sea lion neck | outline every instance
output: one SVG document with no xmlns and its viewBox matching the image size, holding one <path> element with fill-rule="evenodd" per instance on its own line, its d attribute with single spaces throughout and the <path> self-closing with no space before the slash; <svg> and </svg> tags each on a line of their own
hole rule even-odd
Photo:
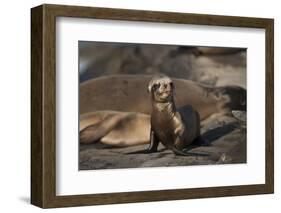
<svg viewBox="0 0 281 213">
<path fill-rule="evenodd" d="M 175 109 L 175 105 L 173 101 L 169 102 L 154 102 L 152 103 L 152 107 L 154 112 L 160 112 L 162 114 L 164 113 L 165 114 L 172 118 L 174 116 L 176 108 Z"/>
</svg>

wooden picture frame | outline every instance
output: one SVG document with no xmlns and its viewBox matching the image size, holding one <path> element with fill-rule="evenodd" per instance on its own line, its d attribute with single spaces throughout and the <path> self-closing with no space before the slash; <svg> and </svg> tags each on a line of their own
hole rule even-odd
<svg viewBox="0 0 281 213">
<path fill-rule="evenodd" d="M 119 9 L 99 8 L 57 5 L 42 5 L 31 9 L 31 115 L 31 195 L 31 204 L 44 208 L 91 205 L 123 203 L 171 200 L 228 196 L 262 194 L 273 193 L 274 189 L 274 87 L 274 23 L 273 19 L 256 18 L 225 16 L 192 14 L 146 11 Z M 238 27 L 257 28 L 265 29 L 266 41 L 266 124 L 266 151 L 265 184 L 200 188 L 184 189 L 159 190 L 155 191 L 140 191 L 116 193 L 112 193 L 60 196 L 56 196 L 56 66 L 56 35 L 56 17 L 88 18 L 118 20 L 185 24 Z"/>
</svg>

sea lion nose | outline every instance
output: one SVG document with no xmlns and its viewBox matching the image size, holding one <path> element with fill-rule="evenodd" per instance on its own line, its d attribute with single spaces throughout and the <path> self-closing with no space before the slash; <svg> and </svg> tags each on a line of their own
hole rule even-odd
<svg viewBox="0 0 281 213">
<path fill-rule="evenodd" d="M 161 84 L 159 88 L 160 91 L 164 91 L 166 88 L 166 84 Z"/>
<path fill-rule="evenodd" d="M 161 84 L 159 88 L 160 93 L 161 92 L 165 91 L 166 87 L 166 85 L 165 84 Z"/>
</svg>

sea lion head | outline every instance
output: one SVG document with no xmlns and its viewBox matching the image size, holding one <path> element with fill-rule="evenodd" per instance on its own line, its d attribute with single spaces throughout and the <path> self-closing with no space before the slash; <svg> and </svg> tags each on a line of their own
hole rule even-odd
<svg viewBox="0 0 281 213">
<path fill-rule="evenodd" d="M 169 77 L 162 75 L 158 76 L 153 77 L 149 83 L 148 88 L 148 90 L 151 94 L 152 99 L 156 102 L 163 102 L 161 103 L 169 102 L 173 101 L 173 94 L 174 86 L 172 81 Z"/>
<path fill-rule="evenodd" d="M 215 92 L 216 96 L 224 99 L 224 107 L 226 107 L 232 110 L 239 110 L 246 111 L 247 105 L 247 96 L 246 91 L 245 89 L 238 86 L 224 86 L 226 87 L 221 87 L 215 88 Z"/>
</svg>

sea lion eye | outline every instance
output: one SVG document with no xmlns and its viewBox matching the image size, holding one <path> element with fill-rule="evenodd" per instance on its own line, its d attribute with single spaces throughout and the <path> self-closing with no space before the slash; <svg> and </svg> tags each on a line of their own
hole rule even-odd
<svg viewBox="0 0 281 213">
<path fill-rule="evenodd" d="M 161 83 L 157 83 L 153 85 L 154 90 L 155 89 L 159 88 L 160 84 Z"/>
</svg>

